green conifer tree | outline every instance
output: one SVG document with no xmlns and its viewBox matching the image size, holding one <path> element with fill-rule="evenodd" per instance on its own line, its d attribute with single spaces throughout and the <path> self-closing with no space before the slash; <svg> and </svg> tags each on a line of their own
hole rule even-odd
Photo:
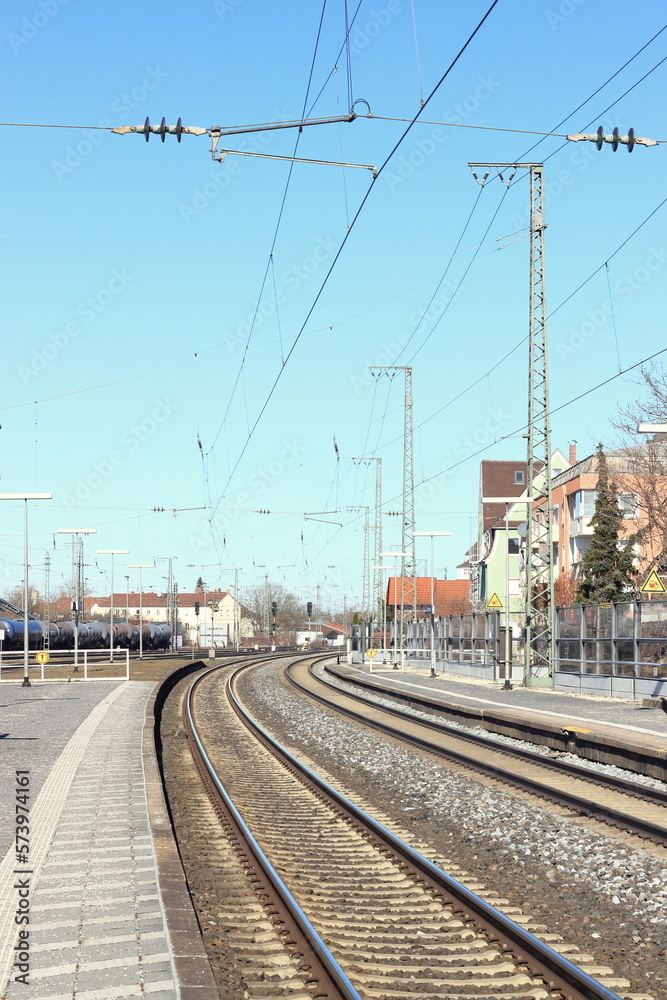
<svg viewBox="0 0 667 1000">
<path fill-rule="evenodd" d="M 609 475 L 606 459 L 600 443 L 597 450 L 598 478 L 595 511 L 590 523 L 594 530 L 591 541 L 582 561 L 575 599 L 577 603 L 598 604 L 628 599 L 634 595 L 636 573 L 633 566 L 633 537 L 629 538 L 625 548 L 619 549 L 619 528 L 622 517 L 618 504 L 616 487 Z"/>
</svg>

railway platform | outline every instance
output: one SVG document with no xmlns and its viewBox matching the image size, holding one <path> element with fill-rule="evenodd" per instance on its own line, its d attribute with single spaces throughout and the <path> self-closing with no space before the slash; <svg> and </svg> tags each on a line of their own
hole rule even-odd
<svg viewBox="0 0 667 1000">
<path fill-rule="evenodd" d="M 329 665 L 326 669 L 370 688 L 390 691 L 405 704 L 419 709 L 423 703 L 432 705 L 439 714 L 467 726 L 479 726 L 491 732 L 544 745 L 588 759 L 617 766 L 667 781 L 667 713 L 659 707 L 647 707 L 636 701 L 604 698 L 516 686 L 506 690 L 502 683 L 465 679 L 446 673 L 431 678 L 429 670 L 411 666 L 404 671 L 374 669 L 372 674 L 360 667 Z"/>
<path fill-rule="evenodd" d="M 0 760 L 3 803 L 0 837 L 0 997 L 10 1000 L 103 1000 L 150 997 L 154 1000 L 217 1000 L 218 996 L 194 916 L 164 801 L 153 741 L 154 683 L 142 681 L 33 684 L 30 689 L 2 685 L 3 754 Z"/>
</svg>

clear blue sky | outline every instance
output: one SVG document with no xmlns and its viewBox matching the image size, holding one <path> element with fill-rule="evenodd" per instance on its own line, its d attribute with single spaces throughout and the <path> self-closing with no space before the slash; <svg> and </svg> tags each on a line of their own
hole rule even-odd
<svg viewBox="0 0 667 1000">
<path fill-rule="evenodd" d="M 132 564 L 172 554 L 179 588 L 190 591 L 200 573 L 212 587 L 233 582 L 225 567 L 239 567 L 242 587 L 267 574 L 311 599 L 319 582 L 326 602 L 352 604 L 359 598 L 364 519 L 346 508 L 374 504 L 374 468 L 354 466 L 351 456 L 382 456 L 386 512 L 400 507 L 402 467 L 402 380 L 372 382 L 368 365 L 413 364 L 416 483 L 454 467 L 417 495 L 417 530 L 451 530 L 437 542 L 436 567 L 454 577 L 471 539 L 481 459 L 525 458 L 527 349 L 522 345 L 495 367 L 528 333 L 527 183 L 475 185 L 467 161 L 544 160 L 548 195 L 546 243 L 552 406 L 556 407 L 664 347 L 665 211 L 662 207 L 618 253 L 613 253 L 664 199 L 664 145 L 628 151 L 509 132 L 438 126 L 438 122 L 521 130 L 571 132 L 619 129 L 667 141 L 664 108 L 666 31 L 621 69 L 664 25 L 660 4 L 611 0 L 501 0 L 374 184 L 370 171 L 297 163 L 283 205 L 290 164 L 231 155 L 221 164 L 211 161 L 208 136 L 145 138 L 91 129 L 2 127 L 4 176 L 0 236 L 3 264 L 2 492 L 49 491 L 54 499 L 30 508 L 32 582 L 42 589 L 44 552 L 52 552 L 54 588 L 70 575 L 70 556 L 56 528 L 96 527 L 85 549 L 93 590 L 108 592 L 108 557 L 93 558 L 95 548 L 127 548 Z M 305 100 L 310 115 L 337 115 L 349 109 L 344 0 L 328 0 L 316 49 L 322 3 L 210 0 L 168 5 L 23 0 L 3 8 L 0 38 L 4 122 L 91 127 L 156 123 L 230 126 L 300 117 Z M 411 118 L 428 95 L 489 7 L 487 0 L 461 4 L 416 0 L 417 53 L 410 0 L 348 0 L 352 99 L 367 101 L 375 118 L 304 129 L 297 155 L 381 166 L 406 125 L 379 117 Z M 613 440 L 609 417 L 638 390 L 627 375 L 553 414 L 553 447 L 577 440 L 580 457 Z M 23 578 L 22 509 L 5 501 L 0 507 L 0 589 L 15 586 Z M 223 140 L 228 147 L 291 156 L 297 135 L 291 130 Z M 384 515 L 384 549 L 400 544 L 400 518 Z M 323 289 L 328 270 L 370 185 L 372 190 Z M 163 590 L 163 564 L 145 574 L 145 586 Z M 119 556 L 115 589 L 124 589 L 125 567 Z M 427 317 L 418 322 L 444 274 L 444 282 Z M 278 383 L 253 434 L 249 435 L 278 375 Z"/>
</svg>

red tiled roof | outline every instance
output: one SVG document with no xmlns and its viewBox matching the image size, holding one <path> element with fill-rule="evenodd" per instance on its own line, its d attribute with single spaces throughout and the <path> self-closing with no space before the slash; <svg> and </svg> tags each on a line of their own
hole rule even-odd
<svg viewBox="0 0 667 1000">
<path fill-rule="evenodd" d="M 177 603 L 179 607 L 193 607 L 197 601 L 203 606 L 209 601 L 219 601 L 228 595 L 229 591 L 207 591 L 205 595 L 203 592 L 188 593 L 182 592 L 177 593 Z M 158 594 L 150 591 L 144 591 L 141 596 L 141 600 L 144 607 L 167 607 L 168 599 L 167 593 Z M 139 593 L 132 592 L 128 595 L 124 592 L 113 594 L 114 608 L 123 608 L 127 606 L 129 596 L 129 606 L 139 606 Z M 86 603 L 94 604 L 100 607 L 110 607 L 110 596 L 86 598 Z"/>
<path fill-rule="evenodd" d="M 431 604 L 432 584 L 436 615 L 443 615 L 468 613 L 470 609 L 470 580 L 440 580 L 428 577 L 418 577 L 416 581 L 417 585 L 417 607 L 421 610 Z M 401 602 L 401 577 L 390 577 L 388 581 L 386 602 L 388 606 L 398 606 Z M 410 578 L 403 578 L 404 602 L 412 590 Z"/>
</svg>

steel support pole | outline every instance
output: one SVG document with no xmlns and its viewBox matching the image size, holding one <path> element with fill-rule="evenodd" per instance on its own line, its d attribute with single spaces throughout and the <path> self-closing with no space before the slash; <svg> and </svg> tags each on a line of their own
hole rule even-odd
<svg viewBox="0 0 667 1000">
<path fill-rule="evenodd" d="M 496 169 L 501 180 L 508 188 L 517 169 L 528 169 L 530 185 L 530 271 L 529 296 L 528 428 L 527 439 L 528 490 L 536 499 L 527 518 L 525 566 L 525 665 L 524 684 L 529 685 L 543 676 L 550 687 L 554 682 L 553 576 L 550 417 L 549 407 L 546 290 L 544 239 L 545 229 L 543 163 L 490 163 L 469 163 L 470 168 L 481 167 L 488 169 L 481 181 L 473 171 L 474 178 L 483 185 L 492 167 Z M 500 170 L 512 170 L 507 180 Z"/>
<path fill-rule="evenodd" d="M 23 617 L 24 631 L 24 656 L 23 687 L 31 687 L 29 676 L 29 630 L 28 607 L 29 594 L 28 579 L 28 501 L 24 498 L 24 580 L 23 595 L 24 613 Z"/>
<path fill-rule="evenodd" d="M 401 592 L 401 625 L 400 646 L 403 651 L 405 641 L 404 630 L 406 607 L 410 617 L 416 621 L 417 615 L 416 558 L 415 540 L 413 535 L 415 526 L 413 416 L 412 368 L 408 366 L 372 366 L 370 371 L 377 380 L 382 374 L 393 379 L 398 371 L 405 372 L 404 419 L 404 460 L 402 524 L 401 547 L 406 556 L 402 561 Z M 401 662 L 405 661 L 401 652 Z M 406 587 L 406 576 L 409 581 Z"/>
<path fill-rule="evenodd" d="M 111 554 L 111 575 L 110 579 L 111 587 L 110 610 L 110 663 L 113 663 L 114 641 L 114 554 Z"/>
<path fill-rule="evenodd" d="M 532 495 L 538 497 L 527 520 L 526 599 L 526 683 L 530 684 L 536 670 L 546 674 L 549 684 L 553 687 L 553 586 L 551 460 L 546 313 L 546 295 L 544 249 L 544 192 L 542 163 L 530 166 L 530 310 L 529 345 L 528 478 L 528 487 Z M 538 489 L 533 485 L 539 477 Z"/>
</svg>

